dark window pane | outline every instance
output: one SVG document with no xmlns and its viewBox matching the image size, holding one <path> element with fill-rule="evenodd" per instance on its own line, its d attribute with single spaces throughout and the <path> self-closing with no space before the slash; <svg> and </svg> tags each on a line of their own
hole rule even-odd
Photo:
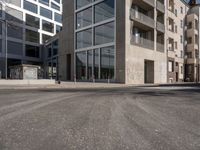
<svg viewBox="0 0 200 150">
<path fill-rule="evenodd" d="M 26 29 L 26 41 L 32 42 L 39 43 L 39 33 L 38 32 Z"/>
<path fill-rule="evenodd" d="M 54 24 L 50 22 L 43 20 L 42 21 L 42 29 L 45 31 L 53 33 L 54 31 Z"/>
<path fill-rule="evenodd" d="M 76 26 L 77 30 L 78 29 L 92 24 L 92 8 L 91 7 L 87 9 L 77 13 L 76 18 L 77 16 L 77 20 L 76 23 L 77 21 Z"/>
<path fill-rule="evenodd" d="M 23 44 L 21 43 L 10 41 L 9 40 L 7 46 L 8 44 L 8 53 L 10 54 L 19 55 L 23 55 Z"/>
<path fill-rule="evenodd" d="M 88 71 L 87 75 L 89 80 L 92 80 L 93 78 L 93 70 L 92 72 L 93 68 L 92 70 L 93 64 L 93 51 L 91 50 L 87 52 L 87 67 L 88 67 L 87 71 Z"/>
<path fill-rule="evenodd" d="M 95 28 L 95 45 L 103 44 L 107 43 L 114 42 L 114 22 L 113 22 L 99 26 Z"/>
<path fill-rule="evenodd" d="M 111 47 L 101 48 L 101 72 L 100 70 L 101 74 L 101 79 L 113 79 L 114 77 L 114 48 L 112 45 Z"/>
<path fill-rule="evenodd" d="M 114 0 L 107 0 L 103 2 L 96 5 L 95 6 L 95 21 L 96 23 L 110 18 L 114 17 Z"/>
<path fill-rule="evenodd" d="M 9 37 L 20 39 L 22 40 L 23 38 L 23 31 L 22 27 L 17 26 L 13 25 L 9 25 L 8 28 L 8 33 L 7 33 Z"/>
<path fill-rule="evenodd" d="M 39 0 L 39 2 L 48 6 L 49 4 L 49 0 Z"/>
<path fill-rule="evenodd" d="M 58 25 L 56 25 L 56 33 L 60 32 L 62 29 L 62 27 Z"/>
<path fill-rule="evenodd" d="M 76 78 L 82 80 L 86 79 L 86 51 L 84 52 L 80 52 L 76 53 Z"/>
<path fill-rule="evenodd" d="M 76 36 L 76 48 L 78 49 L 87 47 L 92 46 L 92 30 L 90 29 L 86 30 L 85 30 L 77 33 Z"/>
<path fill-rule="evenodd" d="M 39 28 L 40 21 L 39 18 L 36 17 L 28 14 L 26 14 L 26 25 L 40 29 Z"/>
<path fill-rule="evenodd" d="M 99 53 L 99 49 L 95 49 L 94 52 L 94 75 L 95 79 L 99 79 L 99 64 L 100 60 L 99 62 L 100 57 Z"/>
<path fill-rule="evenodd" d="M 51 36 L 43 34 L 42 35 L 42 42 L 44 43 L 48 41 L 51 37 Z"/>
<path fill-rule="evenodd" d="M 40 52 L 39 47 L 30 45 L 26 45 L 26 50 L 25 50 L 27 58 L 28 57 L 32 57 L 39 58 L 40 56 Z"/>
</svg>

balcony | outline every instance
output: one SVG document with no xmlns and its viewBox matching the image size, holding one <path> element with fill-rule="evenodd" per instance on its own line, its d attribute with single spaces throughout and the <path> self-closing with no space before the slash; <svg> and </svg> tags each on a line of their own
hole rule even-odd
<svg viewBox="0 0 200 150">
<path fill-rule="evenodd" d="M 131 19 L 141 23 L 145 25 L 152 27 L 150 28 L 155 28 L 155 22 L 153 18 L 152 20 L 152 18 L 148 16 L 133 9 L 131 9 L 130 12 L 130 17 Z"/>
<path fill-rule="evenodd" d="M 157 30 L 161 32 L 165 33 L 165 27 L 163 23 L 157 22 Z"/>
<path fill-rule="evenodd" d="M 155 1 L 153 0 L 143 0 L 144 2 L 152 6 L 153 7 L 155 7 Z"/>
<path fill-rule="evenodd" d="M 157 1 L 157 9 L 162 12 L 165 13 L 165 8 L 164 4 L 159 1 Z"/>
<path fill-rule="evenodd" d="M 132 34 L 131 43 L 131 44 L 135 45 L 149 49 L 152 49 L 153 51 L 154 47 L 154 41 L 137 36 L 139 37 L 137 37 L 133 35 Z"/>
</svg>

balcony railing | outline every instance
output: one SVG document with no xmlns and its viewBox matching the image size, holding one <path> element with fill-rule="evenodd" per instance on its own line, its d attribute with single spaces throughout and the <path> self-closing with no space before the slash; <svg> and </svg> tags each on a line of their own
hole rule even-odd
<svg viewBox="0 0 200 150">
<path fill-rule="evenodd" d="M 158 10 L 159 10 L 164 13 L 165 12 L 165 8 L 164 4 L 158 1 L 157 2 L 157 6 Z"/>
<path fill-rule="evenodd" d="M 154 41 L 140 37 L 141 36 L 136 36 L 132 35 L 131 42 L 131 44 L 140 46 L 141 47 L 147 48 L 150 49 L 154 49 Z"/>
<path fill-rule="evenodd" d="M 158 43 L 157 44 L 157 51 L 164 52 L 164 44 Z"/>
<path fill-rule="evenodd" d="M 148 16 L 133 9 L 130 10 L 130 15 L 131 19 L 132 19 L 141 23 L 145 25 L 149 26 L 153 28 L 155 27 L 155 22 L 153 18 L 152 20 L 152 18 Z"/>
<path fill-rule="evenodd" d="M 157 22 L 157 29 L 162 32 L 165 32 L 165 27 L 163 23 Z"/>
</svg>

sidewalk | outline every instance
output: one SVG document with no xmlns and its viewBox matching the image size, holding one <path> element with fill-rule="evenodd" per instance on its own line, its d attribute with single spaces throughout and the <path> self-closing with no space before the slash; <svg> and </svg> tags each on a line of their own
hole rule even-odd
<svg viewBox="0 0 200 150">
<path fill-rule="evenodd" d="M 200 84 L 194 83 L 186 83 L 168 84 L 142 84 L 138 85 L 128 84 L 110 83 L 101 83 L 83 82 L 61 82 L 61 84 L 39 84 L 31 85 L 25 84 L 27 85 L 20 84 L 16 84 L 16 83 L 12 85 L 8 84 L 9 85 L 4 85 L 0 84 L 0 88 L 1 90 L 10 89 L 88 89 L 113 88 L 133 87 L 179 87 L 183 86 L 185 87 L 192 86 L 190 87 L 196 86 L 200 87 Z"/>
</svg>

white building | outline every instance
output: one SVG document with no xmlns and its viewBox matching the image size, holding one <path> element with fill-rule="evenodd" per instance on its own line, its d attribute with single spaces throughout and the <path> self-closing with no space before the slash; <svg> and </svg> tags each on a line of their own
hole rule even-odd
<svg viewBox="0 0 200 150">
<path fill-rule="evenodd" d="M 8 76 L 9 74 L 9 66 L 21 64 L 26 64 L 41 65 L 43 58 L 43 52 L 41 46 L 44 42 L 61 30 L 62 26 L 62 0 L 3 0 L 6 2 L 1 2 L 0 11 L 0 21 L 1 19 L 0 28 L 0 70 L 2 73 L 3 77 L 5 77 L 6 59 L 8 68 Z M 8 23 L 7 30 L 7 35 L 6 32 L 6 28 L 5 19 Z M 6 46 L 7 47 L 7 54 L 6 52 Z M 7 55 L 7 60 L 6 58 L 6 53 Z"/>
</svg>

